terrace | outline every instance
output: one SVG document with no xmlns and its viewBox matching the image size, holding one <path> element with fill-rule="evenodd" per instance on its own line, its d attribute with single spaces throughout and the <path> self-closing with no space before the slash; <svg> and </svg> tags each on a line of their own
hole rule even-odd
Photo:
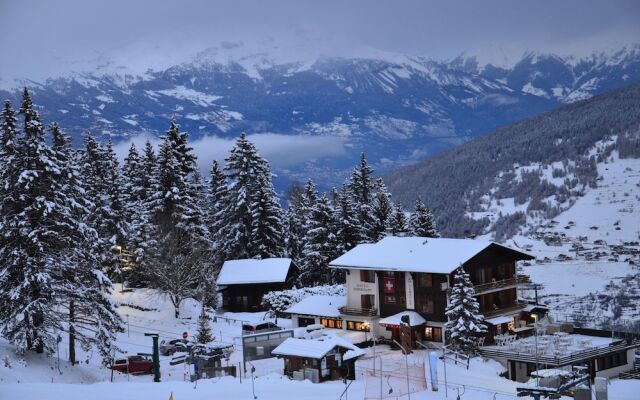
<svg viewBox="0 0 640 400">
<path fill-rule="evenodd" d="M 480 295 L 498 291 L 509 288 L 515 287 L 522 284 L 530 283 L 529 277 L 525 275 L 518 275 L 511 278 L 479 284 L 474 286 L 475 295 Z"/>
<path fill-rule="evenodd" d="M 614 352 L 640 346 L 640 340 L 634 339 L 629 341 L 624 339 L 597 337 L 578 334 L 569 334 L 565 332 L 557 332 L 552 335 L 546 335 L 534 336 L 518 339 L 512 336 L 499 335 L 495 337 L 496 345 L 485 346 L 480 348 L 480 354 L 487 357 L 505 359 L 551 366 L 563 366 L 578 363 Z"/>
</svg>

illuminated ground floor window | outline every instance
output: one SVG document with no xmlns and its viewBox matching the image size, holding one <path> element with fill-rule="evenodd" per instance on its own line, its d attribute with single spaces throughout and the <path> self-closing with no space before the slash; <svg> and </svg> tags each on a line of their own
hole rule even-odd
<svg viewBox="0 0 640 400">
<path fill-rule="evenodd" d="M 338 319 L 334 319 L 322 318 L 320 321 L 323 326 L 327 328 L 343 329 L 342 328 L 342 320 Z"/>
</svg>

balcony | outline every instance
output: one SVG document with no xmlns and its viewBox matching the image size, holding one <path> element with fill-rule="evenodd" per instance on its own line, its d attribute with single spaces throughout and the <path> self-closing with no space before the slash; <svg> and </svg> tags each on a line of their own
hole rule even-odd
<svg viewBox="0 0 640 400">
<path fill-rule="evenodd" d="M 485 318 L 489 318 L 497 315 L 501 315 L 513 313 L 520 311 L 525 308 L 529 304 L 525 303 L 522 303 L 504 307 L 503 307 L 492 310 L 480 311 L 484 316 Z"/>
<path fill-rule="evenodd" d="M 477 285 L 474 286 L 475 295 L 480 295 L 488 293 L 495 292 L 505 289 L 515 287 L 521 284 L 530 283 L 529 277 L 525 275 L 517 275 L 517 276 L 510 278 L 498 281 L 494 281 Z"/>
<path fill-rule="evenodd" d="M 377 309 L 373 308 L 358 308 L 348 307 L 344 306 L 346 307 L 340 307 L 339 309 L 340 313 L 344 315 L 363 316 L 376 316 L 377 314 Z"/>
</svg>

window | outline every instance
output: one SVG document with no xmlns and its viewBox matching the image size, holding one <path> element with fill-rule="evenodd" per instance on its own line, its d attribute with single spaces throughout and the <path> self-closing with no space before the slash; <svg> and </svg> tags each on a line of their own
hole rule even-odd
<svg viewBox="0 0 640 400">
<path fill-rule="evenodd" d="M 425 327 L 425 340 L 439 342 L 442 340 L 442 332 L 441 328 L 437 327 Z"/>
<path fill-rule="evenodd" d="M 434 304 L 433 300 L 422 297 L 418 297 L 418 310 L 420 313 L 427 314 L 433 314 L 434 312 Z"/>
<path fill-rule="evenodd" d="M 360 280 L 363 282 L 375 282 L 375 273 L 374 271 L 360 270 Z"/>
<path fill-rule="evenodd" d="M 310 325 L 315 324 L 315 319 L 313 318 L 298 317 L 298 326 L 301 327 L 305 327 Z"/>
<path fill-rule="evenodd" d="M 418 274 L 418 287 L 424 288 L 433 286 L 433 275 L 431 274 L 425 273 L 422 273 Z"/>
<path fill-rule="evenodd" d="M 374 306 L 375 302 L 374 295 L 361 295 L 361 308 L 364 309 L 372 309 Z"/>
<path fill-rule="evenodd" d="M 364 331 L 369 332 L 370 328 L 369 329 L 369 324 L 368 322 L 354 321 L 347 321 L 347 330 Z"/>
<path fill-rule="evenodd" d="M 336 329 L 342 329 L 342 320 L 338 319 L 321 318 L 320 322 L 324 327 Z"/>
</svg>

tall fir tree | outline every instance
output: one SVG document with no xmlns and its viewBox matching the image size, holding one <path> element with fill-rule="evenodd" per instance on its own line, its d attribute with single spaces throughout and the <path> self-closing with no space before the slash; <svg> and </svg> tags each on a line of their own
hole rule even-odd
<svg viewBox="0 0 640 400">
<path fill-rule="evenodd" d="M 198 319 L 197 326 L 196 341 L 201 344 L 206 344 L 212 342 L 215 338 L 211 329 L 210 324 L 210 318 L 206 312 L 203 304 L 201 312 Z"/>
<path fill-rule="evenodd" d="M 415 236 L 435 238 L 441 237 L 437 230 L 434 218 L 431 212 L 420 199 L 416 200 L 416 201 L 414 210 L 410 217 L 409 222 L 410 233 Z"/>
<path fill-rule="evenodd" d="M 224 241 L 227 236 L 226 225 L 228 213 L 230 206 L 227 202 L 229 201 L 229 192 L 226 177 L 222 171 L 218 162 L 219 161 L 213 160 L 210 172 L 208 191 L 209 204 L 207 210 L 209 232 L 212 242 L 212 247 L 214 254 L 213 260 L 216 271 L 221 267 L 226 258 L 226 248 Z"/>
<path fill-rule="evenodd" d="M 111 282 L 102 272 L 96 258 L 94 246 L 97 238 L 97 232 L 84 223 L 89 211 L 89 202 L 85 197 L 75 151 L 70 146 L 71 139 L 62 132 L 57 124 L 53 124 L 51 128 L 53 158 L 59 167 L 54 184 L 57 202 L 65 212 L 60 213 L 60 234 L 65 240 L 65 248 L 58 249 L 57 263 L 61 272 L 56 278 L 60 281 L 56 294 L 57 312 L 61 312 L 60 319 L 64 320 L 69 337 L 69 362 L 76 364 L 76 351 L 75 344 L 77 340 L 85 348 L 95 344 L 105 365 L 110 362 L 117 332 L 123 332 L 122 321 L 110 296 Z"/>
<path fill-rule="evenodd" d="M 174 306 L 175 316 L 179 317 L 181 303 L 185 298 L 199 296 L 205 288 L 209 286 L 213 277 L 211 269 L 211 245 L 204 212 L 201 207 L 205 200 L 199 198 L 203 189 L 196 176 L 196 160 L 192 150 L 188 145 L 188 135 L 180 130 L 176 123 L 172 122 L 169 129 L 163 138 L 158 157 L 158 166 L 156 184 L 150 199 L 154 242 L 148 253 L 153 267 L 147 270 L 150 285 L 167 295 Z"/>
<path fill-rule="evenodd" d="M 301 269 L 298 278 L 298 283 L 303 286 L 311 286 L 326 283 L 336 283 L 336 275 L 328 267 L 328 263 L 337 255 L 336 236 L 334 230 L 333 216 L 334 212 L 327 198 L 323 196 L 317 199 L 311 210 L 310 217 L 307 228 L 307 234 L 304 241 L 303 255 Z"/>
<path fill-rule="evenodd" d="M 371 229 L 371 239 L 375 241 L 379 241 L 387 235 L 387 233 L 391 233 L 391 225 L 393 214 L 393 204 L 391 200 L 391 196 L 386 186 L 381 178 L 377 178 L 375 182 L 375 194 L 373 195 L 372 210 L 372 215 L 373 217 Z"/>
<path fill-rule="evenodd" d="M 396 204 L 394 206 L 389 225 L 389 232 L 394 236 L 404 236 L 408 231 L 407 220 L 406 215 L 404 211 L 400 205 Z"/>
<path fill-rule="evenodd" d="M 348 185 L 337 193 L 333 213 L 333 223 L 335 227 L 336 241 L 336 250 L 340 253 L 344 253 L 350 250 L 360 242 L 361 237 L 360 224 L 357 207 L 353 202 L 353 197 L 350 192 Z"/>
<path fill-rule="evenodd" d="M 348 184 L 349 191 L 348 192 L 352 197 L 353 208 L 357 214 L 358 224 L 358 243 L 377 241 L 377 234 L 374 229 L 374 217 L 372 209 L 373 193 L 373 187 L 372 176 L 374 171 L 368 164 L 364 153 L 361 153 L 359 165 L 354 169 L 350 180 Z"/>
<path fill-rule="evenodd" d="M 476 353 L 478 343 L 477 338 L 488 331 L 483 322 L 484 318 L 479 311 L 479 304 L 475 296 L 475 290 L 468 274 L 461 265 L 455 272 L 454 279 L 454 283 L 449 296 L 449 303 L 445 311 L 448 321 L 445 325 L 452 348 L 466 354 L 472 355 Z"/>
<path fill-rule="evenodd" d="M 252 228 L 251 233 L 251 244 L 252 248 L 251 253 L 254 257 L 266 258 L 283 257 L 285 253 L 283 218 L 283 213 L 274 190 L 270 177 L 270 173 L 268 169 L 265 172 L 261 173 L 256 182 L 256 185 L 251 196 L 251 203 L 249 208 L 251 215 Z"/>
</svg>

